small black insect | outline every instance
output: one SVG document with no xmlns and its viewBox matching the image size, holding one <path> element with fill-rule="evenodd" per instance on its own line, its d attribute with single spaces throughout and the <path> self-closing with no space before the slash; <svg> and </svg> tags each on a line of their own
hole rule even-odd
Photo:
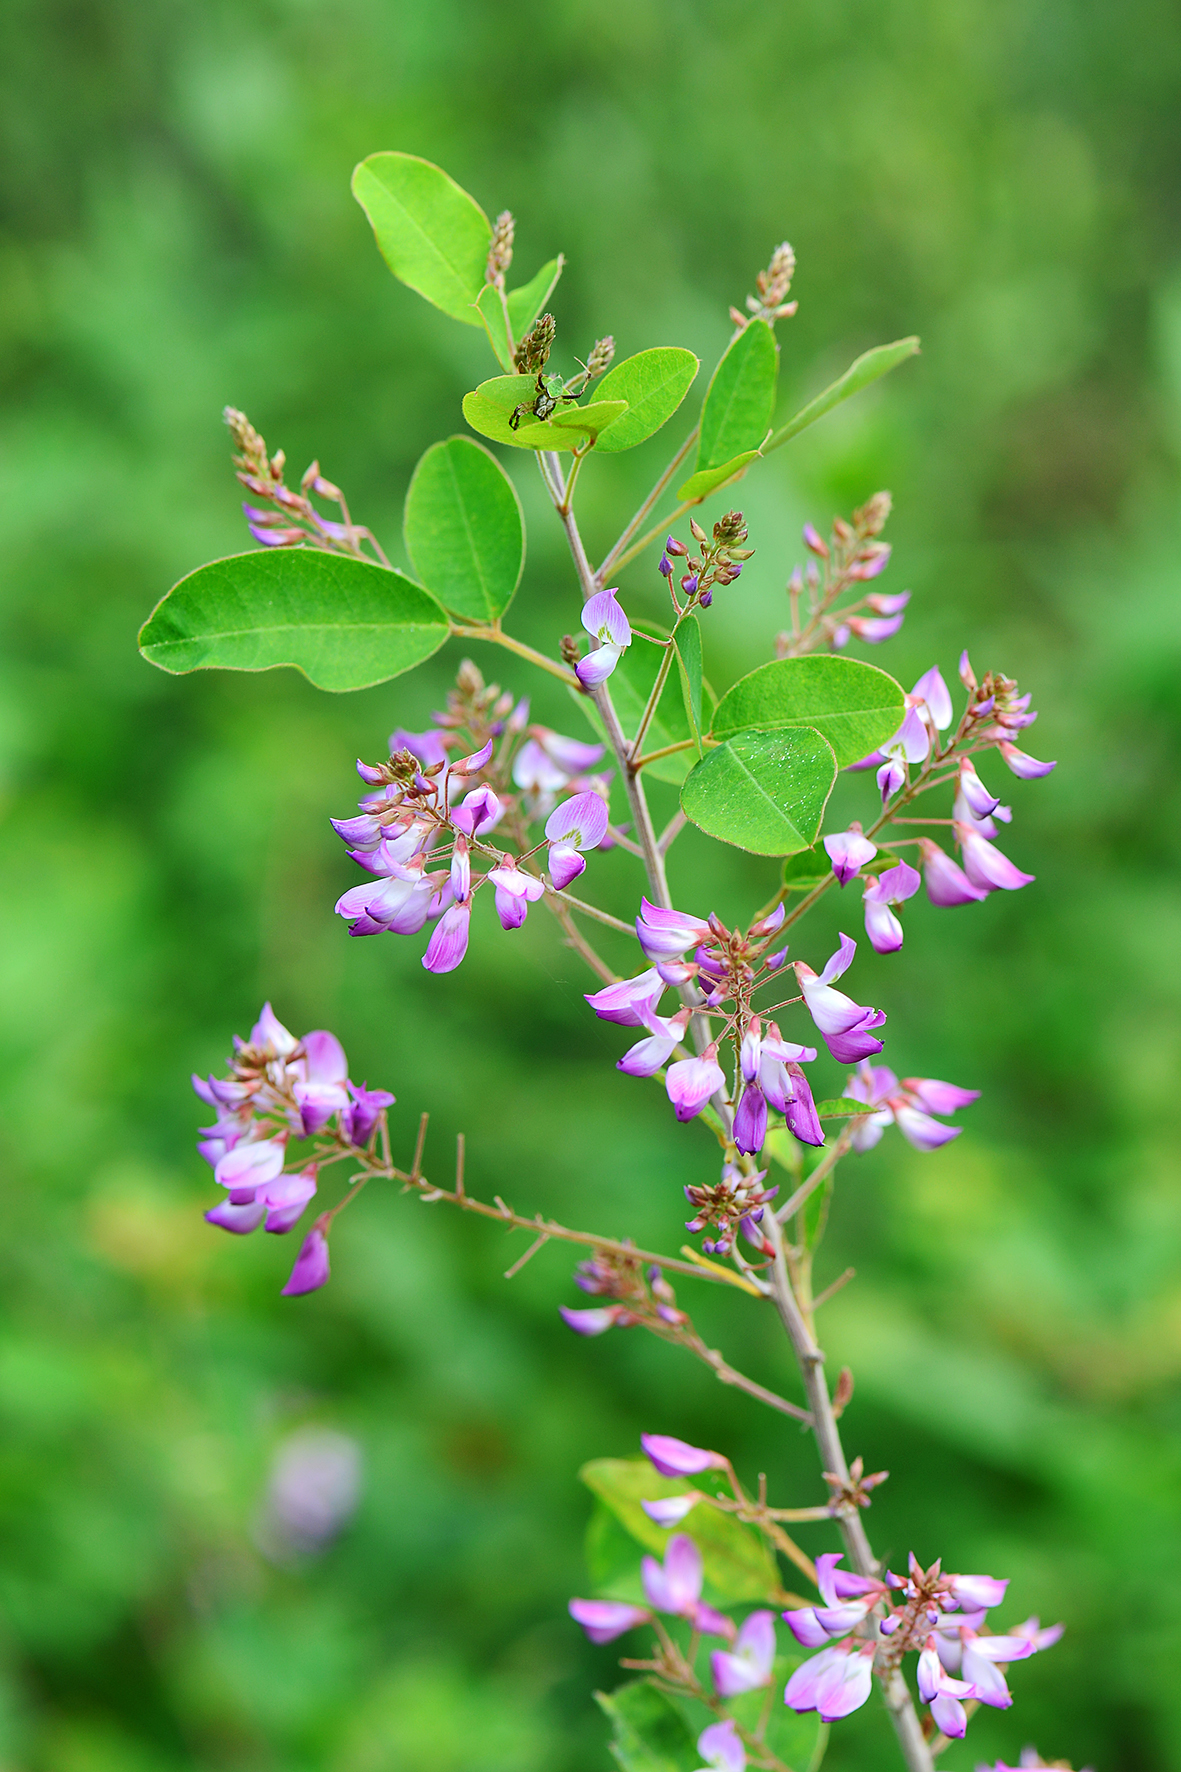
<svg viewBox="0 0 1181 1772">
<path fill-rule="evenodd" d="M 530 417 L 539 423 L 548 420 L 561 401 L 576 402 L 585 386 L 585 375 L 574 376 L 570 385 L 581 383 L 576 391 L 569 391 L 563 377 L 539 372 L 537 376 L 535 395 L 531 402 L 517 404 L 509 418 L 509 427 L 516 432 L 524 418 Z"/>
</svg>

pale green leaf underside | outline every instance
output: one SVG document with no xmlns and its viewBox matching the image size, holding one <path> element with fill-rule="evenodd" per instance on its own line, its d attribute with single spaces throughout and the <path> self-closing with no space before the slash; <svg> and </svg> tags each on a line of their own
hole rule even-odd
<svg viewBox="0 0 1181 1772">
<path fill-rule="evenodd" d="M 360 689 L 395 677 L 430 657 L 447 639 L 450 627 L 443 609 L 429 593 L 401 574 L 358 560 L 305 547 L 249 553 L 210 563 L 181 580 L 157 606 L 139 634 L 141 651 L 150 662 L 174 674 L 213 668 L 258 671 L 286 665 L 300 670 L 316 686 L 333 692 Z"/>
<path fill-rule="evenodd" d="M 393 274 L 437 307 L 465 324 L 479 326 L 482 320 L 473 306 L 483 282 L 492 225 L 476 201 L 439 167 L 419 157 L 395 151 L 371 155 L 356 167 L 352 181 L 353 194 L 369 218 L 380 250 Z"/>
<path fill-rule="evenodd" d="M 680 503 L 700 502 L 743 470 L 753 461 L 761 456 L 759 449 L 751 449 L 716 467 L 695 472 L 677 491 L 677 497 Z"/>
<path fill-rule="evenodd" d="M 778 362 L 778 352 L 770 326 L 764 321 L 751 321 L 731 342 L 715 370 L 703 403 L 696 468 L 698 472 L 723 465 L 744 452 L 758 450 L 766 438 L 774 407 Z"/>
<path fill-rule="evenodd" d="M 772 661 L 741 678 L 720 700 L 713 721 L 713 737 L 721 739 L 750 727 L 765 730 L 795 726 L 816 728 L 828 739 L 842 768 L 868 755 L 893 735 L 904 716 L 904 693 L 898 683 L 885 672 L 862 661 L 823 654 L 807 658 Z"/>
<path fill-rule="evenodd" d="M 643 351 L 613 367 L 595 389 L 596 400 L 622 399 L 627 402 L 628 411 L 600 436 L 596 448 L 599 453 L 617 452 L 635 447 L 656 433 L 679 408 L 697 374 L 700 360 L 690 351 L 676 347 L 664 347 Z"/>
<path fill-rule="evenodd" d="M 456 614 L 479 621 L 497 620 L 511 601 L 523 569 L 525 546 L 524 519 L 515 489 L 493 454 L 470 438 L 458 436 L 431 446 L 417 465 L 406 496 L 403 537 L 416 574 L 429 591 Z"/>
<path fill-rule="evenodd" d="M 805 726 L 771 732 L 741 731 L 726 739 L 691 770 L 682 787 L 681 804 L 686 816 L 712 837 L 757 854 L 783 856 L 808 848 L 815 840 L 838 767 L 833 749 L 821 733 Z"/>
</svg>

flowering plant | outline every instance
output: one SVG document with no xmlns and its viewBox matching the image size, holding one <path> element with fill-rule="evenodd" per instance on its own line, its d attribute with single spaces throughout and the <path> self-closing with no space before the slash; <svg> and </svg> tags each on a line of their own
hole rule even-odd
<svg viewBox="0 0 1181 1772">
<path fill-rule="evenodd" d="M 812 1269 L 839 1163 L 896 1128 L 920 1152 L 948 1143 L 977 1091 L 931 1077 L 898 1079 L 883 1063 L 885 1013 L 844 990 L 858 942 L 844 932 L 834 953 L 797 948 L 801 921 L 825 894 L 859 884 L 867 942 L 883 956 L 903 948 L 902 908 L 922 889 L 936 908 L 965 906 L 1032 881 L 995 843 L 1011 814 L 976 769 L 990 751 L 1021 781 L 1052 770 L 1015 743 L 1037 716 L 1013 679 L 959 658 L 960 707 L 936 664 L 910 690 L 846 649 L 896 634 L 910 594 L 875 589 L 890 561 L 888 494 L 879 492 L 823 536 L 810 524 L 787 585 L 787 621 L 764 663 L 716 695 L 704 670 L 708 622 L 726 618 L 753 548 L 742 511 L 728 509 L 707 529 L 692 514 L 778 448 L 918 349 L 911 338 L 867 352 L 835 383 L 776 429 L 777 323 L 791 317 L 792 249 L 777 247 L 709 380 L 698 420 L 599 566 L 591 565 L 575 511 L 575 490 L 588 460 L 641 445 L 675 416 L 698 373 L 697 356 L 676 346 L 647 349 L 615 365 L 613 339 L 599 338 L 573 376 L 551 371 L 557 326 L 547 306 L 564 265 L 560 256 L 511 291 L 512 216 L 494 222 L 436 166 L 392 152 L 360 165 L 353 185 L 393 273 L 457 321 L 482 330 L 501 371 L 463 399 L 469 429 L 427 449 L 407 490 L 404 541 L 414 577 L 398 571 L 314 462 L 296 489 L 246 416 L 227 409 L 255 550 L 199 569 L 165 596 L 140 634 L 144 655 L 167 671 L 294 665 L 325 690 L 359 689 L 411 670 L 453 637 L 497 645 L 564 684 L 588 726 L 577 738 L 530 719 L 530 703 L 462 662 L 445 707 L 425 731 L 393 730 L 386 754 L 356 764 L 364 789 L 356 811 L 331 822 L 363 876 L 334 906 L 353 936 L 425 937 L 422 966 L 441 975 L 464 963 L 481 893 L 506 937 L 543 905 L 594 977 L 588 1012 L 629 1032 L 617 1068 L 663 1087 L 675 1115 L 717 1142 L 718 1180 L 688 1187 L 690 1244 L 674 1257 L 474 1198 L 465 1188 L 462 1139 L 451 1187 L 427 1179 L 425 1113 L 407 1166 L 394 1164 L 387 1116 L 393 1093 L 353 1082 L 340 1041 L 322 1029 L 296 1038 L 267 1005 L 222 1076 L 193 1081 L 213 1116 L 199 1146 L 224 1194 L 205 1217 L 232 1234 L 291 1232 L 336 1164 L 348 1165 L 347 1186 L 306 1232 L 284 1292 L 309 1293 L 328 1282 L 331 1225 L 374 1177 L 533 1234 L 510 1275 L 551 1239 L 587 1248 L 574 1283 L 593 1303 L 560 1311 L 581 1336 L 640 1326 L 710 1365 L 719 1378 L 803 1426 L 815 1439 L 825 1493 L 797 1507 L 770 1506 L 764 1477 L 751 1495 L 725 1454 L 663 1434 L 644 1435 L 641 1460 L 598 1459 L 582 1474 L 629 1551 L 591 1571 L 595 1592 L 569 1608 L 593 1642 L 652 1632 L 648 1652 L 622 1662 L 636 1677 L 600 1701 L 614 1723 L 616 1759 L 631 1770 L 816 1766 L 829 1724 L 864 1704 L 877 1683 L 908 1767 L 925 1772 L 978 1705 L 1010 1705 L 1005 1669 L 1055 1642 L 1062 1627 L 986 1621 L 1005 1600 L 1005 1579 L 878 1563 L 862 1519 L 885 1475 L 846 1457 L 838 1424 L 854 1388 L 846 1369 L 830 1387 L 817 1331 Z M 525 522 L 513 482 L 488 443 L 532 453 L 571 552 L 582 632 L 539 652 L 501 626 L 524 566 Z M 802 1401 L 772 1393 L 706 1345 L 673 1289 L 672 1275 L 728 1287 L 778 1316 L 798 1368 Z M 674 905 L 666 858 L 685 825 L 767 860 L 768 897 L 730 926 L 693 892 Z M 594 854 L 611 846 L 633 856 L 643 872 L 633 926 L 593 902 Z M 650 550 L 669 614 L 660 627 L 627 612 L 617 580 Z M 821 834 L 838 772 L 872 774 L 862 820 Z M 798 1521 L 835 1525 L 845 1549 L 811 1558 L 785 1529 Z M 658 832 L 648 798 L 652 780 L 678 789 L 678 808 Z M 639 945 L 619 971 L 594 945 L 600 927 Z M 823 1052 L 846 1071 L 837 1094 L 814 1090 L 808 1076 Z M 784 1588 L 782 1558 L 818 1593 L 815 1601 Z M 653 517 L 679 478 L 675 509 Z"/>
</svg>

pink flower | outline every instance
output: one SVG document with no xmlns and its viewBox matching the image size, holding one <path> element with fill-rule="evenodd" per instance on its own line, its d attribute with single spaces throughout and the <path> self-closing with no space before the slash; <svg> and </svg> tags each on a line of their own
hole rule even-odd
<svg viewBox="0 0 1181 1772">
<path fill-rule="evenodd" d="M 330 1276 L 329 1252 L 327 1239 L 319 1229 L 314 1228 L 305 1239 L 298 1255 L 287 1284 L 282 1288 L 282 1294 L 288 1296 L 299 1295 L 316 1290 L 326 1284 Z"/>
<path fill-rule="evenodd" d="M 518 928 L 524 923 L 530 903 L 539 901 L 544 895 L 545 887 L 543 881 L 515 867 L 506 859 L 505 864 L 489 871 L 487 878 L 491 880 L 495 889 L 495 907 L 502 926 L 506 931 Z"/>
<path fill-rule="evenodd" d="M 598 1644 L 605 1644 L 643 1623 L 651 1621 L 651 1614 L 643 1608 L 625 1603 L 606 1600 L 590 1600 L 574 1598 L 569 1603 L 568 1610 L 572 1618 L 582 1626 L 591 1642 Z"/>
<path fill-rule="evenodd" d="M 578 1334 L 590 1337 L 597 1336 L 616 1326 L 628 1326 L 635 1321 L 620 1304 L 582 1309 L 559 1306 L 559 1313 L 568 1327 Z"/>
<path fill-rule="evenodd" d="M 977 820 L 989 818 L 999 805 L 999 796 L 994 795 L 985 787 L 969 757 L 962 757 L 959 764 L 958 790 L 971 813 L 972 817 Z"/>
<path fill-rule="evenodd" d="M 964 870 L 972 884 L 986 891 L 998 889 L 1015 890 L 1033 881 L 1036 877 L 1022 872 L 993 845 L 963 822 L 956 821 L 953 827 L 961 848 Z"/>
<path fill-rule="evenodd" d="M 881 1580 L 838 1569 L 843 1553 L 824 1553 L 816 1562 L 818 1586 L 825 1604 L 821 1607 L 807 1607 L 783 1613 L 784 1618 L 796 1639 L 807 1647 L 816 1647 L 847 1634 L 864 1621 L 886 1590 Z"/>
<path fill-rule="evenodd" d="M 851 998 L 832 987 L 831 980 L 841 976 L 851 963 L 856 951 L 856 942 L 842 933 L 840 947 L 830 958 L 820 976 L 804 962 L 793 962 L 806 1005 L 832 1056 L 840 1062 L 854 1062 L 882 1051 L 882 1043 L 872 1032 L 887 1019 L 884 1012 L 856 1004 Z"/>
<path fill-rule="evenodd" d="M 585 998 L 599 1018 L 624 1026 L 637 1027 L 646 1025 L 646 1011 L 654 1008 L 666 987 L 654 967 L 634 977 L 616 982 L 593 994 L 586 994 Z"/>
<path fill-rule="evenodd" d="M 634 1044 L 617 1063 L 617 1068 L 633 1077 L 651 1077 L 664 1066 L 684 1037 L 690 1011 L 687 1007 L 670 1018 L 659 1017 L 650 1008 L 645 1011 L 643 1025 L 649 1029 L 648 1037 Z"/>
<path fill-rule="evenodd" d="M 714 1686 L 719 1697 L 727 1698 L 766 1686 L 772 1677 L 776 1648 L 773 1614 L 767 1610 L 760 1610 L 750 1614 L 741 1627 L 732 1649 L 714 1651 L 711 1657 L 711 1669 Z"/>
<path fill-rule="evenodd" d="M 324 1030 L 316 1030 L 304 1036 L 302 1043 L 304 1057 L 290 1067 L 302 1077 L 293 1083 L 293 1095 L 301 1111 L 303 1134 L 309 1137 L 321 1129 L 332 1115 L 348 1107 L 347 1060 L 340 1043 L 333 1034 Z"/>
<path fill-rule="evenodd" d="M 617 600 L 617 588 L 610 588 L 594 594 L 584 605 L 581 617 L 583 627 L 599 644 L 574 667 L 579 680 L 585 688 L 596 688 L 612 674 L 623 652 L 633 639 L 630 625 Z"/>
<path fill-rule="evenodd" d="M 669 1542 L 662 1565 L 649 1555 L 642 1558 L 641 1573 L 645 1593 L 653 1609 L 689 1618 L 695 1630 L 733 1640 L 734 1635 L 733 1621 L 700 1602 L 700 1595 L 703 1582 L 703 1568 L 700 1550 L 691 1538 L 684 1534 L 676 1534 Z"/>
<path fill-rule="evenodd" d="M 845 1642 L 830 1646 L 801 1664 L 788 1681 L 785 1692 L 785 1704 L 798 1712 L 817 1711 L 824 1722 L 832 1722 L 861 1707 L 869 1698 L 872 1688 L 872 1666 L 875 1649 L 872 1643 Z"/>
<path fill-rule="evenodd" d="M 873 1110 L 866 1118 L 852 1122 L 851 1141 L 855 1150 L 864 1151 L 876 1146 L 885 1128 L 894 1123 L 913 1147 L 922 1151 L 934 1150 L 958 1136 L 963 1128 L 945 1126 L 929 1116 L 933 1113 L 949 1114 L 977 1099 L 980 1093 L 930 1079 L 907 1079 L 901 1085 L 892 1070 L 863 1063 L 858 1072 L 849 1077 L 843 1092 L 848 1098 L 864 1102 Z"/>
<path fill-rule="evenodd" d="M 918 890 L 921 883 L 921 875 L 903 860 L 892 868 L 884 871 L 875 879 L 868 880 L 863 893 L 867 935 L 875 951 L 880 954 L 897 951 L 903 944 L 902 924 L 889 907 L 907 900 Z"/>
<path fill-rule="evenodd" d="M 701 1056 L 679 1061 L 670 1066 L 666 1074 L 666 1090 L 675 1110 L 678 1120 L 685 1122 L 693 1118 L 702 1110 L 713 1095 L 724 1086 L 725 1078 L 723 1071 L 716 1061 L 716 1042 L 709 1046 Z"/>
<path fill-rule="evenodd" d="M 662 1528 L 668 1529 L 681 1523 L 699 1502 L 701 1496 L 699 1492 L 693 1490 L 690 1494 L 650 1500 L 641 1500 L 641 1506 L 646 1515 Z"/>
<path fill-rule="evenodd" d="M 707 1726 L 698 1737 L 696 1749 L 706 1763 L 696 1772 L 743 1772 L 747 1765 L 747 1753 L 731 1718 Z"/>
<path fill-rule="evenodd" d="M 859 824 L 855 823 L 846 831 L 828 836 L 823 839 L 823 846 L 831 861 L 834 874 L 842 887 L 858 874 L 861 868 L 877 855 L 877 847 L 863 834 Z"/>
<path fill-rule="evenodd" d="M 548 860 L 552 880 L 557 889 L 562 890 L 585 869 L 586 863 L 579 851 L 596 848 L 607 833 L 608 813 L 604 799 L 595 792 L 580 793 L 560 804 L 547 819 L 545 833 L 549 843 Z"/>
<path fill-rule="evenodd" d="M 423 967 L 437 974 L 449 973 L 460 965 L 467 952 L 470 928 L 471 907 L 470 901 L 453 905 L 444 912 L 433 931 L 422 961 Z"/>
<path fill-rule="evenodd" d="M 636 935 L 647 957 L 657 963 L 684 954 L 689 948 L 710 941 L 712 934 L 709 923 L 700 918 L 656 905 L 642 897 L 640 914 L 636 920 Z"/>
<path fill-rule="evenodd" d="M 920 851 L 923 862 L 924 881 L 930 902 L 941 908 L 984 899 L 988 894 L 986 889 L 973 884 L 957 863 L 936 844 L 928 839 L 920 839 Z"/>
<path fill-rule="evenodd" d="M 962 1738 L 966 1731 L 967 1717 L 960 1699 L 978 1696 L 972 1682 L 955 1679 L 945 1671 L 939 1658 L 934 1636 L 930 1636 L 918 1659 L 917 1680 L 920 1696 L 930 1704 L 933 1718 L 944 1735 L 956 1739 Z"/>
<path fill-rule="evenodd" d="M 924 702 L 936 727 L 941 730 L 946 729 L 952 722 L 954 715 L 949 691 L 937 667 L 931 667 L 916 683 L 911 693 L 912 700 Z"/>
<path fill-rule="evenodd" d="M 1032 779 L 1045 776 L 1056 767 L 1056 761 L 1042 762 L 1022 751 L 1008 741 L 1000 741 L 997 747 L 1011 771 L 1021 779 Z"/>
<path fill-rule="evenodd" d="M 718 1453 L 693 1446 L 674 1437 L 656 1434 L 641 1434 L 641 1447 L 659 1474 L 669 1478 L 696 1475 L 710 1469 L 725 1469 L 727 1460 Z"/>
</svg>

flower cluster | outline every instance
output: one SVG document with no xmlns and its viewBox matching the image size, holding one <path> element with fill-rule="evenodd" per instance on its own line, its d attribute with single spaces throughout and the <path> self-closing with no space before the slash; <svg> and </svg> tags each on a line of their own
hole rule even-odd
<svg viewBox="0 0 1181 1772">
<path fill-rule="evenodd" d="M 658 570 L 667 582 L 671 600 L 678 619 L 694 607 L 704 610 L 712 604 L 714 586 L 728 586 L 736 581 L 755 550 L 740 546 L 749 535 L 743 513 L 735 510 L 725 514 L 713 526 L 712 540 L 694 519 L 690 519 L 690 530 L 700 552 L 695 555 L 671 533 L 666 539 Z M 680 598 L 674 588 L 673 581 L 677 568 L 672 564 L 676 558 L 684 561 L 684 569 L 679 582 Z"/>
<path fill-rule="evenodd" d="M 851 521 L 836 517 L 827 543 L 810 523 L 804 526 L 803 541 L 811 557 L 806 567 L 796 565 L 788 582 L 792 627 L 776 636 L 776 653 L 779 658 L 795 657 L 819 643 L 840 651 L 853 638 L 875 645 L 893 636 L 901 628 L 911 593 L 862 592 L 861 586 L 880 577 L 890 562 L 891 546 L 879 540 L 892 508 L 891 494 L 882 490 L 853 513 Z M 856 600 L 837 608 L 838 599 L 852 591 Z M 801 599 L 806 595 L 807 607 L 801 611 Z"/>
<path fill-rule="evenodd" d="M 325 1150 L 364 1151 L 371 1143 L 383 1113 L 395 1100 L 393 1093 L 350 1082 L 346 1055 L 333 1033 L 317 1029 L 297 1039 L 282 1025 L 267 1002 L 247 1041 L 235 1036 L 228 1077 L 192 1077 L 193 1090 L 215 1113 L 215 1123 L 203 1129 L 198 1151 L 213 1168 L 215 1180 L 226 1190 L 225 1198 L 204 1214 L 207 1221 L 235 1234 L 249 1234 L 264 1224 L 267 1232 L 283 1234 L 294 1228 L 317 1191 L 318 1162 Z M 284 1292 L 290 1295 L 318 1289 L 330 1277 L 326 1226 L 322 1218 L 306 1237 Z M 288 1165 L 289 1142 L 326 1137 L 331 1142 L 313 1147 L 311 1158 Z"/>
</svg>

